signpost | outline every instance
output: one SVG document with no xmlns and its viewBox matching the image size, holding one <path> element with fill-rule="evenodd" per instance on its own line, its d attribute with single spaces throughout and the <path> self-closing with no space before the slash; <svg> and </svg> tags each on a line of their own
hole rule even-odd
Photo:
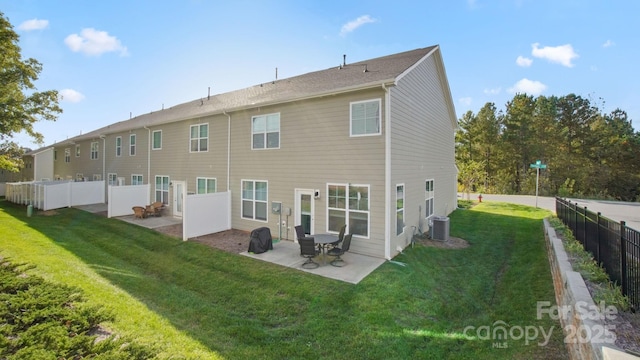
<svg viewBox="0 0 640 360">
<path fill-rule="evenodd" d="M 537 173 L 536 180 L 536 200 L 535 205 L 537 209 L 538 206 L 538 193 L 539 181 L 539 177 L 540 169 L 546 169 L 547 165 L 546 164 L 542 164 L 540 160 L 537 160 L 535 164 L 530 164 L 530 168 L 536 168 Z"/>
</svg>

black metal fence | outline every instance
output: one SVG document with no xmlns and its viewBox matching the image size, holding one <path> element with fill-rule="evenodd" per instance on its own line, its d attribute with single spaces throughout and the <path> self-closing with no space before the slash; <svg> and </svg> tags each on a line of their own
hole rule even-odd
<svg viewBox="0 0 640 360">
<path fill-rule="evenodd" d="M 567 200 L 556 197 L 556 213 L 558 217 L 573 233 L 575 238 L 583 245 L 584 249 L 591 253 L 596 261 L 606 270 L 611 280 L 620 285 L 624 296 L 628 297 L 633 308 L 640 309 L 640 232 L 626 226 L 624 221 L 618 222 L 613 221 L 603 216 L 599 213 L 593 213 L 585 207 L 581 208 Z"/>
</svg>

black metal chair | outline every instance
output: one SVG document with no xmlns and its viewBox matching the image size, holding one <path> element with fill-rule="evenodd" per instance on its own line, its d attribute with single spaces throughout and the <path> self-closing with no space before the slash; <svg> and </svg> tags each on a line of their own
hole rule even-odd
<svg viewBox="0 0 640 360">
<path fill-rule="evenodd" d="M 339 245 L 343 242 L 347 225 L 345 223 L 341 228 L 339 232 L 338 239 L 336 242 L 329 244 L 332 248 L 339 247 L 341 246 Z"/>
<path fill-rule="evenodd" d="M 349 251 L 352 235 L 352 234 L 343 235 L 345 236 L 340 247 L 335 247 L 331 249 L 326 254 L 330 256 L 336 256 L 330 263 L 332 265 L 337 267 L 341 267 L 345 265 L 345 261 L 340 257 Z"/>
<path fill-rule="evenodd" d="M 301 266 L 302 268 L 309 269 L 314 269 L 320 266 L 312 259 L 318 255 L 318 251 L 313 237 L 305 237 L 297 239 L 300 245 L 301 255 L 307 259 Z"/>
</svg>

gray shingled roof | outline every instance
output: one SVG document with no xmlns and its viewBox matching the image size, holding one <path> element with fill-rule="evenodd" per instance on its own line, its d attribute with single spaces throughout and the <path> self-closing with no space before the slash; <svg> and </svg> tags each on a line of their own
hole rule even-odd
<svg viewBox="0 0 640 360">
<path fill-rule="evenodd" d="M 373 86 L 395 81 L 398 77 L 437 47 L 432 46 L 395 54 L 334 67 L 323 70 L 261 84 L 246 88 L 192 101 L 116 123 L 69 139 L 63 142 L 83 139 L 96 138 L 101 135 L 124 131 L 194 118 L 202 116 L 277 103 L 281 103 Z"/>
</svg>

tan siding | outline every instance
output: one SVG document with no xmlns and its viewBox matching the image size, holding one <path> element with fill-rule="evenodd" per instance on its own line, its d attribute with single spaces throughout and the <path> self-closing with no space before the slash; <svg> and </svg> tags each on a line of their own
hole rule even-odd
<svg viewBox="0 0 640 360">
<path fill-rule="evenodd" d="M 294 208 L 294 188 L 319 189 L 322 195 L 315 202 L 315 220 L 316 232 L 326 232 L 326 191 L 327 183 L 369 184 L 371 201 L 370 239 L 354 238 L 351 251 L 384 257 L 384 191 L 384 135 L 353 138 L 349 137 L 349 102 L 383 97 L 382 89 L 347 95 L 327 97 L 313 100 L 240 112 L 232 114 L 231 187 L 233 192 L 232 221 L 234 228 L 249 230 L 262 226 L 269 226 L 273 234 L 278 235 L 278 219 L 275 215 L 269 214 L 267 223 L 241 218 L 241 180 L 267 180 L 269 185 L 268 202 L 281 201 L 283 208 Z M 279 149 L 251 150 L 251 116 L 280 112 L 281 137 Z M 293 217 L 290 217 L 290 232 L 283 231 L 283 237 L 293 238 Z"/>
<path fill-rule="evenodd" d="M 391 151 L 392 164 L 391 175 L 392 200 L 395 200 L 395 186 L 399 183 L 405 183 L 405 231 L 412 231 L 412 226 L 419 226 L 419 221 L 426 232 L 427 228 L 424 219 L 425 179 L 434 179 L 435 194 L 434 209 L 435 215 L 448 215 L 455 207 L 456 172 L 454 157 L 454 131 L 446 104 L 447 96 L 442 90 L 442 80 L 438 75 L 435 56 L 430 56 L 399 81 L 398 86 L 391 89 L 392 98 L 391 115 L 392 120 Z M 391 250 L 393 255 L 397 246 L 404 247 L 410 237 L 409 233 L 396 237 L 395 217 L 392 217 L 392 239 Z M 392 201 L 390 211 L 395 215 L 395 201 Z"/>
</svg>

